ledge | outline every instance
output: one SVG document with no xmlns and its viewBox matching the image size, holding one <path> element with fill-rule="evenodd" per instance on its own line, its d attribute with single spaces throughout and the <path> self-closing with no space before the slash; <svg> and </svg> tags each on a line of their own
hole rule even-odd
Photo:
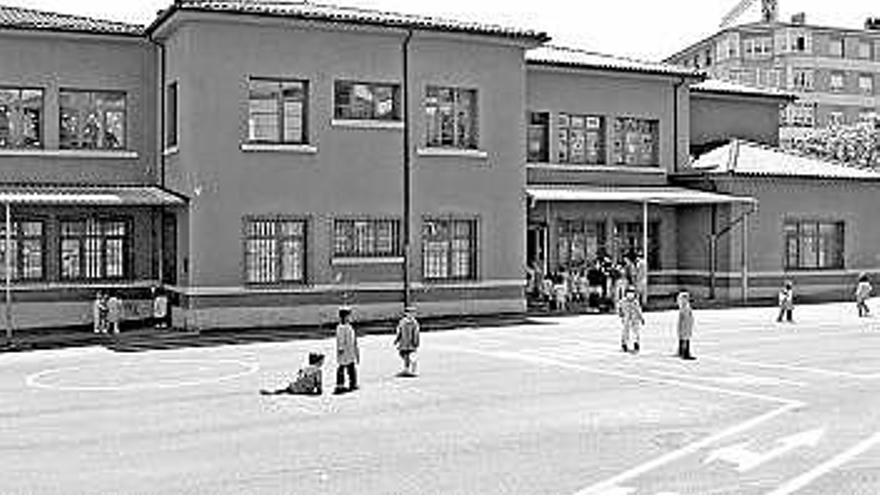
<svg viewBox="0 0 880 495">
<path fill-rule="evenodd" d="M 403 257 L 347 257 L 343 258 L 331 258 L 331 265 L 340 265 L 344 266 L 374 264 L 401 264 L 405 261 Z"/>
<path fill-rule="evenodd" d="M 331 127 L 356 129 L 375 130 L 403 130 L 404 126 L 403 122 L 399 121 L 369 120 L 345 119 L 333 119 L 331 122 Z"/>
<path fill-rule="evenodd" d="M 666 170 L 659 166 L 626 166 L 604 165 L 571 164 L 551 163 L 532 163 L 527 163 L 527 168 L 547 170 L 562 171 L 595 172 L 635 173 L 648 174 L 665 174 Z"/>
<path fill-rule="evenodd" d="M 305 144 L 273 144 L 251 143 L 242 143 L 240 146 L 241 151 L 246 152 L 276 152 L 287 153 L 310 154 L 315 154 L 319 151 L 316 146 Z"/>
<path fill-rule="evenodd" d="M 424 157 L 438 157 L 459 158 L 463 158 L 484 160 L 488 159 L 488 152 L 483 150 L 462 149 L 450 148 L 417 148 L 416 155 Z"/>
<path fill-rule="evenodd" d="M 137 159 L 139 156 L 136 151 L 124 150 L 73 150 L 61 149 L 55 150 L 33 149 L 0 149 L 0 156 L 19 157 L 61 158 L 88 159 Z"/>
</svg>

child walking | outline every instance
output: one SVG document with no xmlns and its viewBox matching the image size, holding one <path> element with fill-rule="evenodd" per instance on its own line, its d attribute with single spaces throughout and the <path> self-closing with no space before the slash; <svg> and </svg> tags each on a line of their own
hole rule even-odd
<svg viewBox="0 0 880 495">
<path fill-rule="evenodd" d="M 867 301 L 871 294 L 872 290 L 868 275 L 866 273 L 862 273 L 859 277 L 855 295 L 858 313 L 859 317 L 868 316 L 871 314 L 868 306 Z"/>
<path fill-rule="evenodd" d="M 295 379 L 286 387 L 275 390 L 262 390 L 259 392 L 263 395 L 293 394 L 294 395 L 322 395 L 322 368 L 324 361 L 324 354 L 311 352 L 308 357 L 308 365 L 299 370 Z"/>
<path fill-rule="evenodd" d="M 636 290 L 631 286 L 626 288 L 624 298 L 620 303 L 618 311 L 623 324 L 621 342 L 621 347 L 624 352 L 638 353 L 640 349 L 639 341 L 640 337 L 639 332 L 640 328 L 645 322 L 639 300 L 636 296 Z"/>
<path fill-rule="evenodd" d="M 782 322 L 784 315 L 787 322 L 793 322 L 794 296 L 793 289 L 793 285 L 791 281 L 786 281 L 783 286 L 778 295 L 778 301 L 780 310 L 776 322 Z"/>
<path fill-rule="evenodd" d="M 692 335 L 694 320 L 689 294 L 686 290 L 682 290 L 677 297 L 677 302 L 679 310 L 678 319 L 677 331 L 679 343 L 677 356 L 686 360 L 692 360 L 697 359 L 692 356 L 690 349 L 690 343 Z"/>
<path fill-rule="evenodd" d="M 357 373 L 356 366 L 359 361 L 359 351 L 357 337 L 354 329 L 350 323 L 351 311 L 349 307 L 345 306 L 340 308 L 338 312 L 339 322 L 336 328 L 337 354 L 337 363 L 336 386 L 333 394 L 340 394 L 349 391 L 357 390 Z M 348 376 L 349 387 L 346 389 L 344 385 L 346 373 Z"/>
<path fill-rule="evenodd" d="M 415 355 L 420 343 L 420 327 L 419 323 L 415 317 L 415 308 L 411 306 L 407 306 L 404 311 L 404 314 L 397 325 L 395 338 L 394 342 L 403 361 L 403 369 L 399 374 L 399 376 L 411 377 L 416 375 L 416 366 Z"/>
</svg>

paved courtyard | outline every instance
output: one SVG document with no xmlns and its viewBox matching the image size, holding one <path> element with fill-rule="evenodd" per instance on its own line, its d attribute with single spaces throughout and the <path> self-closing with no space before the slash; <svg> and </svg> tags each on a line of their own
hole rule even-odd
<svg viewBox="0 0 880 495">
<path fill-rule="evenodd" d="M 361 391 L 348 395 L 319 397 L 259 396 L 258 389 L 280 387 L 313 349 L 330 355 L 324 379 L 332 388 L 333 340 L 303 341 L 126 353 L 113 352 L 100 347 L 0 355 L 0 494 L 462 494 L 583 495 L 790 494 L 880 494 L 880 317 L 857 319 L 852 303 L 798 307 L 795 324 L 776 324 L 774 308 L 697 311 L 694 350 L 699 360 L 686 363 L 673 357 L 675 312 L 648 313 L 641 355 L 622 354 L 618 348 L 619 323 L 612 315 L 539 319 L 533 324 L 499 328 L 469 328 L 424 334 L 418 379 L 395 378 L 399 364 L 388 336 L 362 337 Z"/>
</svg>

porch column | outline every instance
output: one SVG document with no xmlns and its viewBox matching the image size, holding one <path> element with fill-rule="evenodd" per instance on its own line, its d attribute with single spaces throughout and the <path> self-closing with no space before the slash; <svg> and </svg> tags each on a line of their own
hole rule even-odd
<svg viewBox="0 0 880 495">
<path fill-rule="evenodd" d="M 749 277 L 748 254 L 748 241 L 749 219 L 750 213 L 746 213 L 743 219 L 741 263 L 742 275 L 741 287 L 742 293 L 742 300 L 745 305 L 748 301 Z"/>
<path fill-rule="evenodd" d="M 647 304 L 648 296 L 648 289 L 649 285 L 648 281 L 649 277 L 648 254 L 648 202 L 643 200 L 642 207 L 642 261 L 645 275 L 644 286 L 644 293 L 641 297 L 643 306 Z"/>
<path fill-rule="evenodd" d="M 11 207 L 9 201 L 5 205 L 6 214 L 5 219 L 5 254 L 4 258 L 5 272 L 5 329 L 7 342 L 11 342 L 12 338 L 12 324 L 11 301 L 11 263 L 12 259 L 11 246 L 11 232 L 12 228 L 11 215 Z"/>
</svg>

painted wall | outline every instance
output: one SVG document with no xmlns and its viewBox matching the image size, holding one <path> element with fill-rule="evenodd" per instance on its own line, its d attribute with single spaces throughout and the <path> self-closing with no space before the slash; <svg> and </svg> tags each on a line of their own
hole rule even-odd
<svg viewBox="0 0 880 495">
<path fill-rule="evenodd" d="M 734 138 L 775 146 L 779 144 L 779 108 L 780 100 L 766 98 L 734 97 L 697 92 L 692 92 L 690 111 L 690 146 L 698 146 L 713 142 L 724 141 Z"/>
<path fill-rule="evenodd" d="M 150 183 L 156 179 L 156 104 L 155 83 L 158 73 L 154 48 L 146 39 L 90 35 L 77 35 L 48 32 L 17 32 L 8 30 L 0 34 L 0 86 L 39 88 L 44 90 L 43 132 L 45 151 L 23 153 L 0 149 L 0 182 L 57 183 Z M 59 136 L 59 88 L 102 90 L 121 90 L 126 92 L 126 133 L 127 149 L 136 153 L 136 157 L 122 157 L 117 153 L 65 153 L 64 157 L 57 156 Z"/>
</svg>

